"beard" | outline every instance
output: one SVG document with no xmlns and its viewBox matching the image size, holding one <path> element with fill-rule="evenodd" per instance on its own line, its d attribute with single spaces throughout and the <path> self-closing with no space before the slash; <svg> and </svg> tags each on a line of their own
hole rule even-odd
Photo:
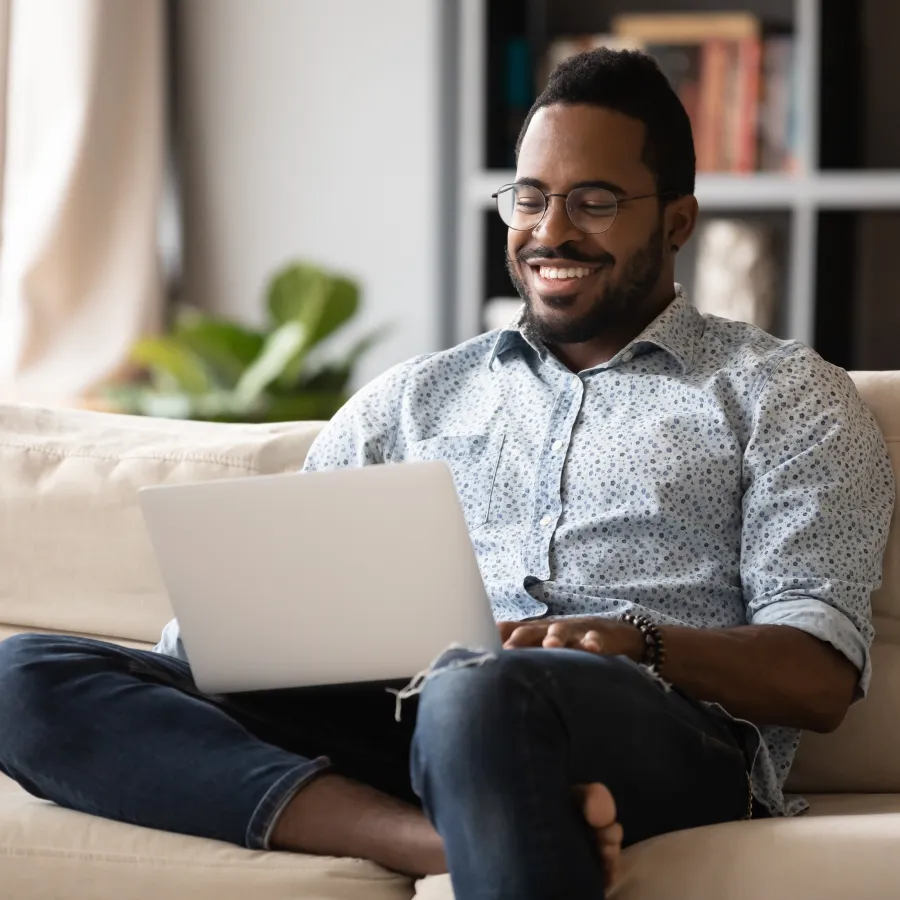
<svg viewBox="0 0 900 900">
<path fill-rule="evenodd" d="M 570 321 L 548 321 L 536 312 L 534 299 L 506 252 L 506 264 L 512 282 L 525 305 L 525 325 L 546 345 L 580 344 L 595 339 L 605 332 L 620 329 L 623 323 L 633 318 L 639 319 L 643 302 L 657 285 L 663 268 L 663 229 L 661 221 L 645 245 L 633 254 L 626 264 L 618 282 L 603 289 L 583 315 Z M 586 263 L 614 264 L 615 258 L 606 253 L 602 259 L 586 259 L 584 255 L 566 252 L 558 251 L 532 251 L 516 258 L 520 266 L 528 257 L 563 258 Z M 546 303 L 563 308 L 574 295 L 549 298 Z"/>
</svg>

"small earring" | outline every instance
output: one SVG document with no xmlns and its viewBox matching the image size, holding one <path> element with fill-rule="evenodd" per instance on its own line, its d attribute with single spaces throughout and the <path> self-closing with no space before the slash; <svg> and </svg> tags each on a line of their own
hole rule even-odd
<svg viewBox="0 0 900 900">
<path fill-rule="evenodd" d="M 680 247 L 676 244 L 672 244 L 670 247 L 670 251 L 673 252 L 678 252 L 679 248 Z"/>
</svg>

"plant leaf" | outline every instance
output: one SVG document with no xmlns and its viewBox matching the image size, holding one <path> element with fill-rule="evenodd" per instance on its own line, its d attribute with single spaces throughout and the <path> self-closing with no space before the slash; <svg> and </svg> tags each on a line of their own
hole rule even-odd
<svg viewBox="0 0 900 900">
<path fill-rule="evenodd" d="M 320 268 L 307 264 L 293 264 L 281 270 L 272 278 L 267 291 L 268 308 L 272 322 L 278 325 L 294 320 L 302 321 L 308 325 L 310 316 L 308 309 L 312 305 L 317 311 L 328 290 L 329 276 Z M 319 314 L 314 312 L 313 319 Z"/>
<path fill-rule="evenodd" d="M 293 320 L 299 321 L 307 328 L 307 342 L 286 367 L 278 380 L 282 388 L 288 388 L 300 378 L 307 353 L 310 348 L 330 335 L 355 315 L 359 305 L 359 289 L 356 283 L 344 276 L 331 276 L 315 266 L 300 264 L 288 267 L 277 274 L 271 283 L 268 296 L 270 313 L 275 321 L 282 322 Z"/>
<path fill-rule="evenodd" d="M 293 386 L 293 390 L 331 390 L 340 391 L 345 388 L 359 359 L 392 330 L 390 326 L 383 325 L 367 334 L 357 341 L 341 359 L 323 365 L 298 382 Z"/>
<path fill-rule="evenodd" d="M 300 380 L 308 351 L 343 325 L 355 315 L 359 305 L 359 290 L 355 283 L 343 277 L 333 277 L 330 282 L 327 293 L 316 297 L 305 307 L 301 320 L 308 326 L 310 336 L 302 354 L 297 355 L 285 369 L 279 380 L 280 387 L 288 389 Z"/>
<path fill-rule="evenodd" d="M 309 321 L 305 322 L 311 330 L 310 347 L 327 337 L 352 318 L 357 312 L 359 305 L 359 289 L 356 283 L 345 277 L 338 276 L 330 279 L 329 288 L 317 313 L 315 323 Z"/>
<path fill-rule="evenodd" d="M 261 414 L 261 421 L 272 422 L 320 420 L 329 420 L 347 400 L 347 395 L 342 391 L 321 390 L 307 392 L 291 396 L 270 398 Z"/>
<path fill-rule="evenodd" d="M 313 373 L 303 378 L 302 382 L 295 385 L 289 390 L 280 387 L 276 393 L 278 397 L 290 397 L 302 392 L 333 391 L 343 391 L 349 380 L 349 373 L 341 366 L 329 364 L 319 368 Z"/>
<path fill-rule="evenodd" d="M 257 358 L 265 342 L 264 335 L 233 322 L 208 315 L 198 310 L 185 308 L 179 315 L 174 326 L 173 336 L 176 341 L 202 359 L 215 374 L 217 382 L 224 387 L 234 387 L 247 367 Z"/>
<path fill-rule="evenodd" d="M 190 350 L 171 337 L 147 337 L 137 341 L 131 351 L 131 358 L 134 362 L 155 372 L 167 376 L 183 391 L 194 394 L 203 393 L 212 387 L 211 380 L 207 371 L 201 360 Z"/>
<path fill-rule="evenodd" d="M 236 400 L 240 407 L 251 408 L 259 401 L 268 386 L 282 375 L 285 368 L 303 349 L 307 341 L 307 330 L 300 321 L 287 321 L 269 334 L 261 352 L 254 362 L 244 372 L 234 390 Z"/>
</svg>

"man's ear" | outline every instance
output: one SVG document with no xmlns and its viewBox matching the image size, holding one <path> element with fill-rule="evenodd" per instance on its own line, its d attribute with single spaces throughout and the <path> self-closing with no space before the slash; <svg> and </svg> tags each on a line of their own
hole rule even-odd
<svg viewBox="0 0 900 900">
<path fill-rule="evenodd" d="M 699 210 L 696 198 L 691 194 L 674 199 L 668 203 L 665 211 L 666 233 L 666 244 L 670 252 L 676 252 L 681 249 L 691 236 L 696 226 Z"/>
</svg>

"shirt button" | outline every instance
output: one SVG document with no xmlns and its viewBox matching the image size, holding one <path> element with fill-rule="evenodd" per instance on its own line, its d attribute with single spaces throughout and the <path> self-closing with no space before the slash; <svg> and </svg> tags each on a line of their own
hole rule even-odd
<svg viewBox="0 0 900 900">
<path fill-rule="evenodd" d="M 555 440 L 551 447 L 552 451 L 557 452 L 562 448 L 563 444 L 561 440 Z"/>
<path fill-rule="evenodd" d="M 631 361 L 634 355 L 632 351 L 626 351 L 622 356 L 622 361 L 627 363 Z"/>
<path fill-rule="evenodd" d="M 549 525 L 553 519 L 548 515 L 544 515 L 540 521 L 540 524 L 545 527 Z"/>
</svg>

